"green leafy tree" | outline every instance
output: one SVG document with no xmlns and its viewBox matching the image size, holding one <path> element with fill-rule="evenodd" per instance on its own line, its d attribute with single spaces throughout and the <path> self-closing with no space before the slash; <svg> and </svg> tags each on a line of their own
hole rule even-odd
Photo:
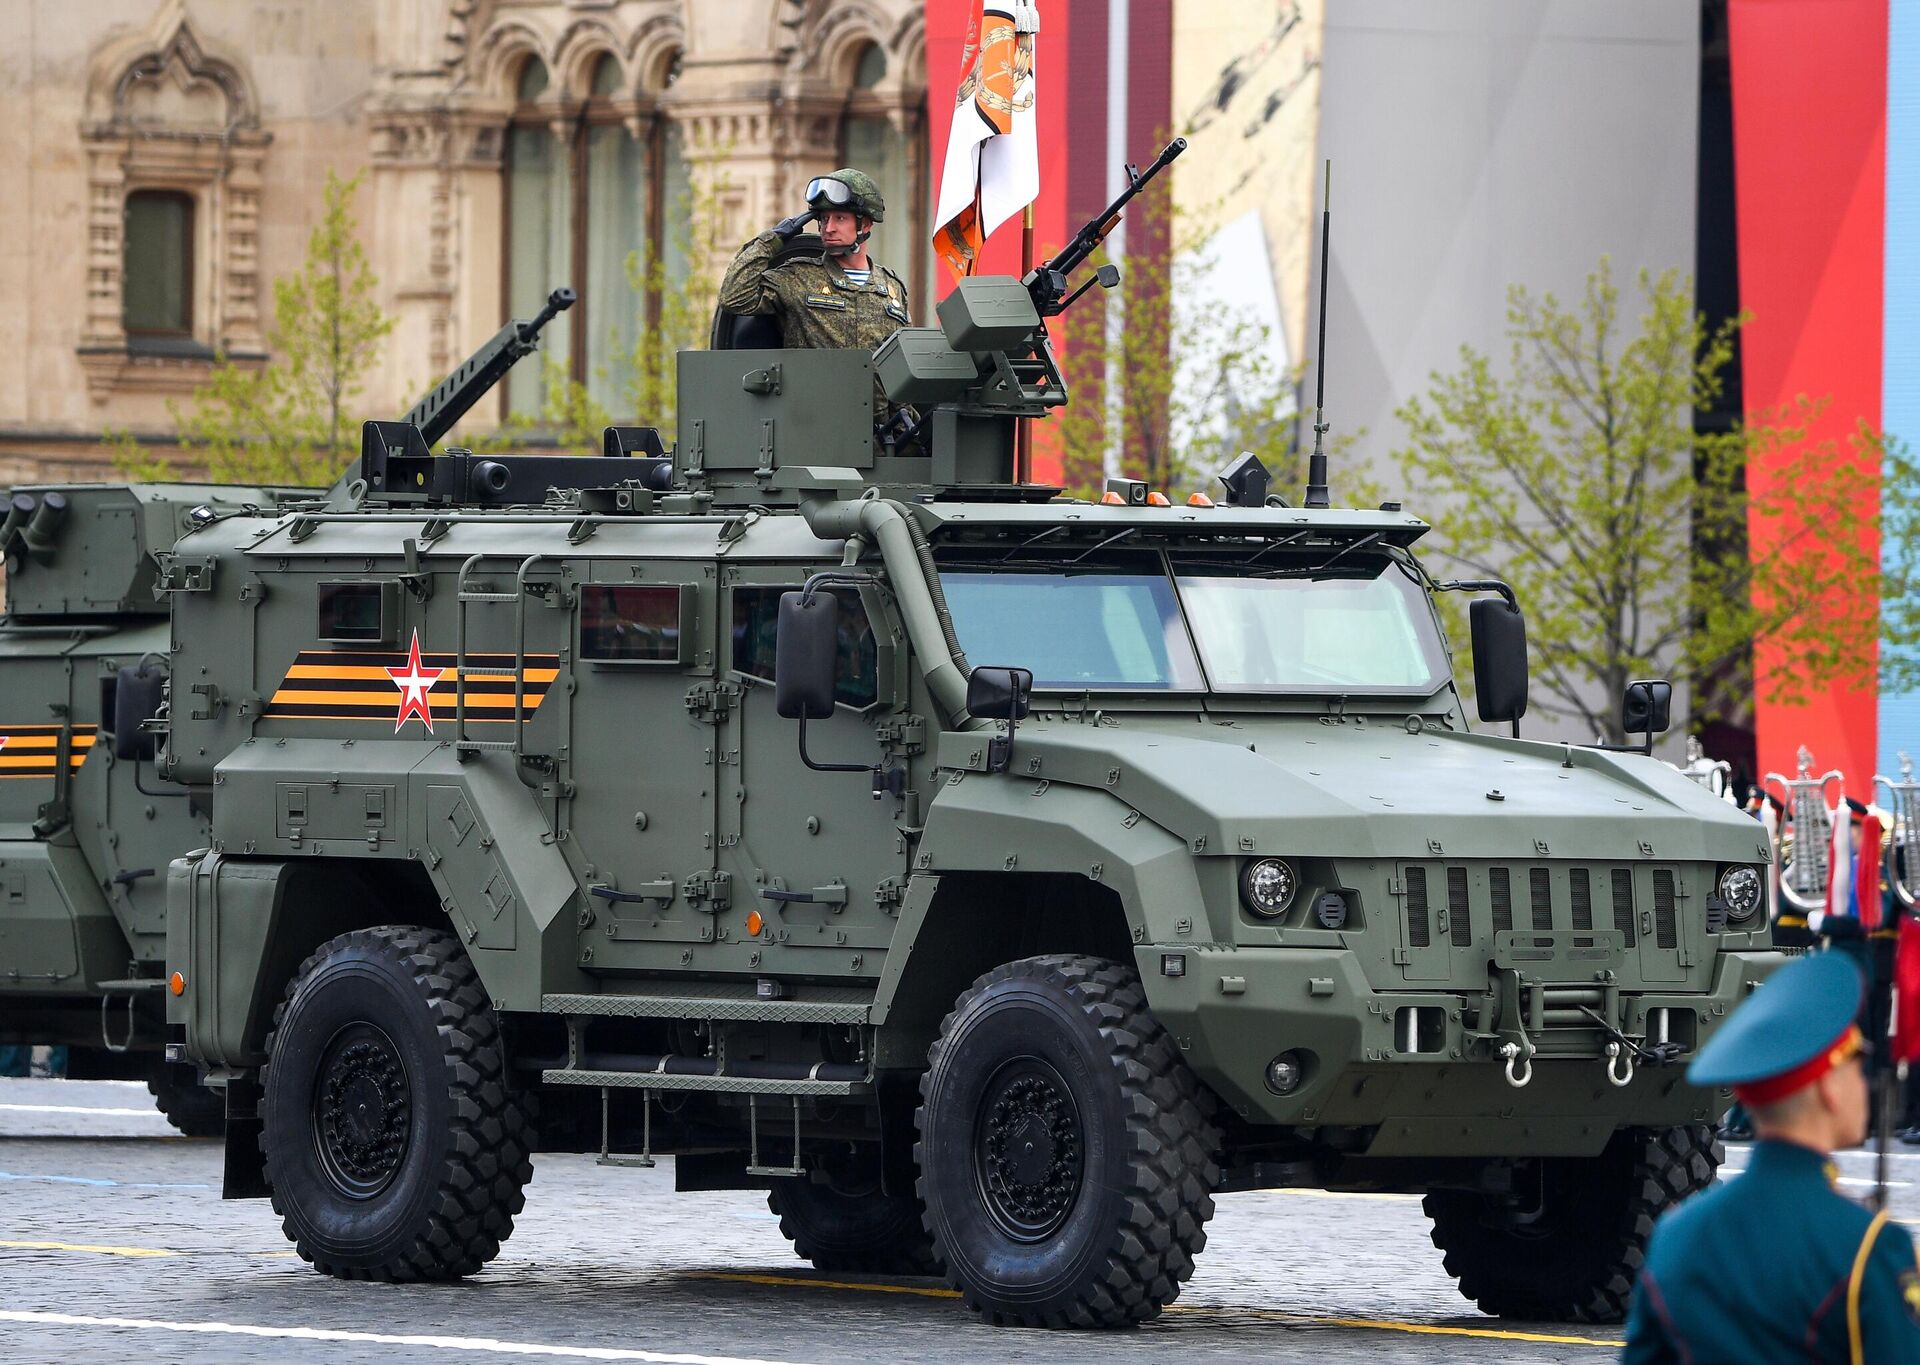
<svg viewBox="0 0 1920 1365">
<path fill-rule="evenodd" d="M 1435 555 L 1473 576 L 1499 576 L 1514 586 L 1527 613 L 1538 709 L 1621 743 L 1617 698 L 1631 678 L 1679 670 L 1692 682 L 1695 715 L 1741 721 L 1752 714 L 1752 642 L 1763 639 L 1777 662 L 1765 679 L 1772 693 L 1791 703 L 1833 683 L 1868 677 L 1879 625 L 1871 597 L 1881 575 L 1863 513 L 1882 460 L 1913 477 L 1904 453 L 1862 429 L 1845 442 L 1814 435 L 1824 404 L 1804 399 L 1766 421 L 1697 430 L 1693 419 L 1719 400 L 1740 320 L 1711 331 L 1692 307 L 1690 282 L 1675 272 L 1638 276 L 1638 320 L 1627 318 L 1621 292 L 1605 259 L 1572 305 L 1516 287 L 1508 291 L 1508 365 L 1463 346 L 1458 370 L 1432 376 L 1430 391 L 1400 407 L 1409 440 L 1395 457 L 1436 523 Z"/>
<path fill-rule="evenodd" d="M 1889 437 L 1881 443 L 1881 536 L 1883 568 L 1880 598 L 1883 627 L 1880 657 L 1880 682 L 1886 692 L 1920 693 L 1920 466 L 1907 443 Z"/>
<path fill-rule="evenodd" d="M 308 485 L 328 484 L 356 453 L 363 405 L 359 400 L 395 322 L 375 301 L 378 284 L 359 239 L 353 201 L 363 178 L 343 179 L 328 171 L 321 217 L 309 238 L 305 262 L 299 270 L 274 282 L 274 319 L 266 334 L 270 360 L 263 366 L 236 363 L 222 354 L 185 414 L 169 405 L 180 435 L 181 463 L 201 465 L 215 482 Z M 121 471 L 136 477 L 154 477 L 172 468 L 122 439 L 110 438 Z"/>
</svg>

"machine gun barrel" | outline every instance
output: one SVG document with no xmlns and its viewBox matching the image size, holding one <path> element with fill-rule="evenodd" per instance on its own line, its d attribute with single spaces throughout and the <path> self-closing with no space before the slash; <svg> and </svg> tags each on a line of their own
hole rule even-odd
<svg viewBox="0 0 1920 1365">
<path fill-rule="evenodd" d="M 521 358 L 535 350 L 540 330 L 561 312 L 571 308 L 578 297 L 572 288 L 555 288 L 538 314 L 530 321 L 510 321 L 422 399 L 407 414 L 404 420 L 418 427 L 427 446 L 431 448 Z"/>
<path fill-rule="evenodd" d="M 1066 307 L 1068 276 L 1091 256 L 1118 223 L 1126 205 L 1188 147 L 1186 139 L 1176 137 L 1164 147 L 1155 159 L 1143 170 L 1132 164 L 1125 165 L 1129 184 L 1106 208 L 1080 228 L 1072 240 L 1054 257 L 1029 273 L 1023 281 L 1033 298 L 1037 310 L 1043 318 L 1056 315 Z"/>
</svg>

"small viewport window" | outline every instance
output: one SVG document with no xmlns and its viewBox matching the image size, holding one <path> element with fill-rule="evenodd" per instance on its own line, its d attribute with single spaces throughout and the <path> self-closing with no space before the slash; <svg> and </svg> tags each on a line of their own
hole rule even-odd
<svg viewBox="0 0 1920 1365">
<path fill-rule="evenodd" d="M 321 582 L 318 586 L 317 638 L 324 642 L 346 645 L 390 645 L 396 642 L 398 634 L 399 584 L 390 580 L 365 582 Z"/>
<path fill-rule="evenodd" d="M 687 587 L 680 585 L 618 585 L 588 584 L 581 589 L 581 658 L 591 662 L 685 664 L 686 612 Z"/>
</svg>

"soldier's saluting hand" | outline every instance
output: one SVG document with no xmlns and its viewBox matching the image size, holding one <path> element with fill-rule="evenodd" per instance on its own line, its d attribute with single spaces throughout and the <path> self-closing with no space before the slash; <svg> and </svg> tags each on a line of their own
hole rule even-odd
<svg viewBox="0 0 1920 1365">
<path fill-rule="evenodd" d="M 1689 1067 L 1688 1080 L 1704 1088 L 1730 1086 L 1749 1111 L 1757 1137 L 1746 1172 L 1685 1202 L 1661 1219 L 1654 1231 L 1629 1315 L 1625 1362 L 1742 1362 L 1798 1360 L 1845 1362 L 1920 1361 L 1920 1268 L 1909 1232 L 1837 1191 L 1829 1155 L 1864 1140 L 1868 1122 L 1868 1090 L 1862 1064 L 1867 1045 L 1854 1020 L 1864 987 L 1858 970 L 1844 954 L 1826 953 L 1797 959 L 1776 973 L 1730 1016 Z M 1772 1274 L 1761 1249 L 1772 1249 L 1772 1271 L 1790 1265 L 1790 1275 Z"/>
<path fill-rule="evenodd" d="M 911 321 L 907 288 L 898 275 L 871 260 L 866 245 L 874 224 L 884 221 L 885 203 L 873 179 L 858 169 L 844 168 L 809 181 L 805 192 L 806 211 L 788 218 L 749 241 L 735 258 L 721 283 L 716 306 L 739 315 L 773 315 L 780 322 L 786 347 L 873 349 Z M 812 222 L 818 221 L 822 251 L 780 259 L 783 247 Z"/>
</svg>

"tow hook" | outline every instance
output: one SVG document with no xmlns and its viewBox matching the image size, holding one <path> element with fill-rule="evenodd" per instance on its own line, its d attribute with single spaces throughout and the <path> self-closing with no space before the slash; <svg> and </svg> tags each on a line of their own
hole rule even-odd
<svg viewBox="0 0 1920 1365">
<path fill-rule="evenodd" d="M 1605 1051 L 1607 1056 L 1606 1071 L 1608 1081 L 1614 1086 L 1624 1088 L 1633 1081 L 1635 1070 L 1634 1055 L 1618 1041 L 1608 1041 Z"/>
<path fill-rule="evenodd" d="M 1508 1041 L 1499 1048 L 1500 1054 L 1506 1058 L 1505 1075 L 1507 1082 L 1516 1089 L 1525 1087 L 1532 1078 L 1532 1049 L 1529 1045 L 1523 1053 L 1520 1043 Z"/>
</svg>

